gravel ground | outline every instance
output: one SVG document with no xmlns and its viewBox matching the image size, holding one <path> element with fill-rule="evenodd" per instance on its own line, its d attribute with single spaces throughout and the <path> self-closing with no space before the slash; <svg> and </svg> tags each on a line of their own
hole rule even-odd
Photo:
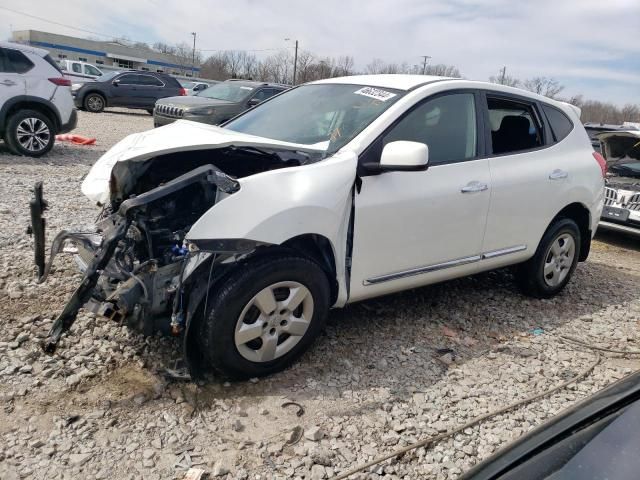
<svg viewBox="0 0 640 480">
<path fill-rule="evenodd" d="M 80 279 L 71 260 L 57 258 L 55 271 L 43 286 L 33 282 L 31 241 L 25 233 L 30 188 L 36 179 L 45 179 L 45 194 L 51 206 L 48 216 L 49 236 L 65 226 L 91 223 L 97 212 L 79 192 L 80 182 L 90 166 L 105 150 L 127 134 L 153 127 L 148 114 L 117 109 L 103 114 L 80 113 L 77 133 L 98 138 L 96 147 L 59 145 L 41 161 L 10 156 L 0 143 L 0 430 L 0 478 L 75 479 L 180 479 L 189 465 L 199 466 L 217 477 L 239 479 L 329 478 L 349 467 L 422 438 L 456 427 L 479 415 L 558 384 L 585 368 L 594 358 L 591 353 L 573 349 L 557 340 L 557 334 L 567 334 L 620 348 L 639 348 L 637 333 L 640 320 L 640 248 L 637 241 L 614 235 L 598 236 L 588 262 L 579 265 L 573 281 L 559 298 L 541 301 L 520 296 L 506 271 L 494 272 L 357 304 L 331 313 L 325 333 L 295 367 L 263 380 L 229 384 L 215 379 L 198 385 L 167 380 L 161 373 L 178 359 L 177 341 L 170 338 L 146 338 L 106 320 L 83 313 L 52 358 L 41 353 L 38 343 Z M 552 396 L 486 422 L 428 449 L 423 448 L 370 469 L 356 478 L 452 479 L 522 434 L 585 397 L 639 368 L 640 361 L 608 357 L 584 380 Z M 304 415 L 297 417 L 295 407 L 281 407 L 288 400 L 304 406 Z M 305 433 L 295 445 L 289 444 L 301 430 Z"/>
</svg>

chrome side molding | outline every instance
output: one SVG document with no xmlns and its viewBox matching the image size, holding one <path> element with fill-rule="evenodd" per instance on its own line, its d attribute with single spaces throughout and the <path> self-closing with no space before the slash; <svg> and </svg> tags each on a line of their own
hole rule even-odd
<svg viewBox="0 0 640 480">
<path fill-rule="evenodd" d="M 441 263 L 427 266 L 414 268 L 399 272 L 382 275 L 368 279 L 363 282 L 365 286 L 377 284 L 423 274 L 473 263 L 486 259 L 490 259 L 523 251 L 527 249 L 527 245 L 520 245 L 492 251 L 477 255 L 456 259 Z"/>
</svg>

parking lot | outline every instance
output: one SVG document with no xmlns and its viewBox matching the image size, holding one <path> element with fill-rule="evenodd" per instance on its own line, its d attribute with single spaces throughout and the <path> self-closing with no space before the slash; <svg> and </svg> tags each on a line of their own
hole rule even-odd
<svg viewBox="0 0 640 480">
<path fill-rule="evenodd" d="M 28 223 L 28 203 L 34 181 L 42 180 L 50 209 L 47 214 L 48 240 L 62 228 L 92 224 L 98 210 L 80 193 L 80 181 L 100 155 L 127 134 L 152 128 L 152 117 L 145 112 L 121 109 L 99 114 L 80 113 L 75 134 L 97 138 L 96 146 L 75 146 L 59 142 L 43 160 L 12 156 L 0 143 L 0 404 L 0 478 L 136 478 L 153 479 L 182 478 L 187 467 L 196 465 L 221 478 L 330 478 L 347 468 L 436 433 L 447 431 L 477 416 L 566 381 L 593 362 L 594 353 L 576 349 L 559 340 L 558 335 L 570 335 L 598 345 L 639 349 L 637 332 L 640 321 L 640 241 L 615 234 L 598 234 L 588 261 L 580 265 L 564 293 L 551 300 L 531 300 L 518 292 L 507 269 L 356 304 L 330 314 L 327 330 L 292 369 L 257 381 L 227 383 L 214 379 L 198 384 L 166 379 L 165 368 L 174 368 L 179 355 L 178 341 L 171 338 L 145 338 L 113 322 L 83 312 L 52 358 L 44 355 L 37 344 L 81 279 L 72 260 L 59 256 L 53 273 L 44 285 L 34 283 L 31 241 L 25 230 Z M 608 355 L 587 378 L 549 397 L 483 423 L 429 448 L 421 448 L 367 470 L 360 478 L 454 478 L 501 447 L 594 392 L 639 368 L 639 361 Z M 283 407 L 284 402 L 297 402 L 305 411 L 298 417 L 296 405 Z"/>
</svg>

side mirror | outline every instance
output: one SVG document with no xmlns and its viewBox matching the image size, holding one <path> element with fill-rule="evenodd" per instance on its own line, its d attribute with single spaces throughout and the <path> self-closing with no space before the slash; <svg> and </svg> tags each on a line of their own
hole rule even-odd
<svg viewBox="0 0 640 480">
<path fill-rule="evenodd" d="M 120 82 L 120 79 L 116 79 L 115 80 L 114 79 L 112 83 L 114 86 L 118 86 Z"/>
<path fill-rule="evenodd" d="M 249 107 L 252 107 L 257 105 L 262 102 L 257 98 L 253 98 L 249 100 L 247 104 L 248 104 Z"/>
<path fill-rule="evenodd" d="M 364 164 L 365 168 L 374 171 L 419 171 L 427 169 L 429 153 L 427 145 L 423 143 L 410 141 L 395 141 L 387 144 L 383 149 L 379 164 Z"/>
</svg>

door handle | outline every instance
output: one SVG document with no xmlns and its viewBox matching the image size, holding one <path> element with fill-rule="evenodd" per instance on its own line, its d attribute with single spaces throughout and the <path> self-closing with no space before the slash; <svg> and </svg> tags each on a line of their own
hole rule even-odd
<svg viewBox="0 0 640 480">
<path fill-rule="evenodd" d="M 7 79 L 0 82 L 0 84 L 7 86 L 11 86 L 16 85 L 16 82 Z"/>
<path fill-rule="evenodd" d="M 551 180 L 557 180 L 564 179 L 568 177 L 568 172 L 559 169 L 555 169 L 549 176 L 550 181 Z"/>
<path fill-rule="evenodd" d="M 487 184 L 476 181 L 472 181 L 468 183 L 468 184 L 461 188 L 461 193 L 475 193 L 484 191 L 488 190 L 488 186 Z"/>
</svg>

